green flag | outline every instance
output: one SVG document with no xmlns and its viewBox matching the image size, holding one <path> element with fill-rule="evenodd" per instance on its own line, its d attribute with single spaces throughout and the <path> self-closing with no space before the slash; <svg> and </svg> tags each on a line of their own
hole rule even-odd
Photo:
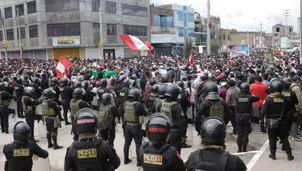
<svg viewBox="0 0 302 171">
<path fill-rule="evenodd" d="M 118 72 L 112 71 L 108 70 L 110 71 L 104 71 L 103 76 L 103 78 L 107 78 L 109 76 L 114 76 L 118 75 Z"/>
<path fill-rule="evenodd" d="M 98 72 L 92 69 L 90 69 L 91 72 L 93 77 L 96 79 L 98 78 Z"/>
</svg>

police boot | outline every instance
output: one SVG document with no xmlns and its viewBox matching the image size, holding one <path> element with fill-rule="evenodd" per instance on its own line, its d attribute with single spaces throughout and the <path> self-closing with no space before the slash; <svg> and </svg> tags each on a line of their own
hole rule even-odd
<svg viewBox="0 0 302 171">
<path fill-rule="evenodd" d="M 288 161 L 292 161 L 294 158 L 294 156 L 293 156 L 291 151 L 287 151 L 286 153 L 288 157 Z"/>
<path fill-rule="evenodd" d="M 48 147 L 48 148 L 52 148 L 53 146 L 51 138 L 51 134 L 49 133 L 47 133 Z"/>
<path fill-rule="evenodd" d="M 247 152 L 247 144 L 243 144 L 242 152 Z"/>
<path fill-rule="evenodd" d="M 242 151 L 242 145 L 241 144 L 237 144 L 238 146 L 238 151 L 236 152 L 241 153 Z"/>
<path fill-rule="evenodd" d="M 132 162 L 132 160 L 128 158 L 125 158 L 124 160 L 124 164 L 128 164 Z"/>
<path fill-rule="evenodd" d="M 63 148 L 63 146 L 59 146 L 57 143 L 57 135 L 52 135 L 52 138 L 54 143 L 53 148 L 54 150 Z"/>
<path fill-rule="evenodd" d="M 142 165 L 140 161 L 138 159 L 137 161 L 137 167 L 141 167 Z"/>
<path fill-rule="evenodd" d="M 272 160 L 276 160 L 276 156 L 275 153 L 271 153 L 269 156 Z"/>
</svg>

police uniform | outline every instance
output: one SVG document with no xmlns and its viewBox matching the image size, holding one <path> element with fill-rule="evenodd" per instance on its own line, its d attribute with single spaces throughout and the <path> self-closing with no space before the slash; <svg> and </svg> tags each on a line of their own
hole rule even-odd
<svg viewBox="0 0 302 171">
<path fill-rule="evenodd" d="M 24 118 L 23 111 L 22 103 L 22 99 L 24 87 L 22 83 L 22 79 L 20 78 L 17 79 L 17 84 L 15 86 L 16 101 L 17 105 L 17 113 L 19 118 Z"/>
<path fill-rule="evenodd" d="M 8 107 L 12 98 L 13 98 L 10 93 L 9 93 L 5 90 L 5 86 L 4 83 L 0 83 L 0 111 L 1 129 L 2 133 L 4 133 L 8 134 L 9 124 L 9 109 Z"/>
<path fill-rule="evenodd" d="M 124 85 L 124 86 L 121 90 L 117 90 L 116 93 L 116 102 L 117 100 L 116 106 L 119 112 L 118 118 L 118 122 L 120 122 L 120 119 L 122 115 L 122 108 L 125 101 L 127 97 L 128 93 L 130 89 L 127 86 L 129 85 Z"/>
<path fill-rule="evenodd" d="M 70 111 L 70 102 L 72 98 L 72 94 L 73 90 L 72 88 L 68 87 L 68 85 L 65 85 L 60 88 L 60 96 L 59 98 L 61 99 L 61 103 L 63 108 L 63 113 L 64 111 L 63 115 L 65 120 L 65 125 L 69 125 L 71 123 L 69 122 L 68 121 L 68 116 L 67 118 L 68 114 L 67 116 L 69 109 Z"/>
</svg>

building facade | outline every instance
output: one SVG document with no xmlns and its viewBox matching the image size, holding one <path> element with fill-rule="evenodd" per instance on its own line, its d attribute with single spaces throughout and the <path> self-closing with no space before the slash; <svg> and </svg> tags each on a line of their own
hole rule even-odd
<svg viewBox="0 0 302 171">
<path fill-rule="evenodd" d="M 277 48 L 281 46 L 281 38 L 286 37 L 286 26 L 282 24 L 277 24 L 272 27 L 272 46 L 273 48 Z M 293 26 L 287 26 L 287 32 L 288 30 L 287 34 L 289 39 L 292 39 L 290 38 L 294 35 L 293 28 L 294 30 Z"/>
<path fill-rule="evenodd" d="M 150 40 L 150 29 L 149 25 L 150 13 L 150 0 L 126 0 L 122 1 L 114 0 L 84 0 L 86 1 L 78 0 L 2 0 L 0 3 L 1 17 L 4 24 L 0 30 L 0 39 L 7 46 L 8 58 L 20 58 L 20 54 L 19 50 L 22 49 L 24 58 L 50 59 L 54 58 L 58 58 L 63 55 L 67 57 L 90 58 L 98 59 L 102 56 L 107 57 L 126 57 L 135 55 L 139 55 L 140 52 L 133 52 L 122 41 L 119 36 L 121 34 L 130 34 L 138 37 L 143 41 Z M 20 20 L 21 44 L 18 40 L 19 35 L 18 24 Z M 0 48 L 2 58 L 3 58 L 5 49 L 2 45 Z M 100 30 L 102 30 L 102 36 L 100 36 Z"/>
<path fill-rule="evenodd" d="M 151 18 L 150 22 L 151 28 L 151 41 L 154 51 L 156 55 L 183 55 L 183 50 L 185 38 L 191 38 L 195 43 L 194 32 L 194 9 L 190 7 L 174 4 L 170 4 L 172 5 L 151 6 Z"/>
</svg>

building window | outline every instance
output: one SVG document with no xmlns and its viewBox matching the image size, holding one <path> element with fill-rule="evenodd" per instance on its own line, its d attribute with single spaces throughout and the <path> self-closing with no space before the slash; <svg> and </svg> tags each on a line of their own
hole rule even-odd
<svg viewBox="0 0 302 171">
<path fill-rule="evenodd" d="M 100 23 L 93 23 L 93 28 L 98 29 L 100 28 Z"/>
<path fill-rule="evenodd" d="M 188 29 L 188 37 L 194 37 L 194 29 Z"/>
<path fill-rule="evenodd" d="M 278 36 L 277 32 L 276 34 L 274 34 L 275 37 L 279 37 Z"/>
<path fill-rule="evenodd" d="M 225 34 L 223 34 L 223 40 L 225 40 Z"/>
<path fill-rule="evenodd" d="M 24 5 L 22 4 L 18 4 L 20 5 L 16 5 L 15 7 L 16 13 L 16 17 L 18 13 L 19 11 L 19 16 L 23 16 L 24 14 Z"/>
<path fill-rule="evenodd" d="M 0 31 L 0 41 L 3 41 L 3 31 Z"/>
<path fill-rule="evenodd" d="M 33 14 L 37 12 L 36 5 L 36 1 L 30 1 L 32 2 L 28 2 L 27 5 L 27 10 L 28 14 Z"/>
<path fill-rule="evenodd" d="M 106 13 L 116 14 L 116 2 L 114 2 L 106 1 Z"/>
<path fill-rule="evenodd" d="M 127 25 L 123 25 L 124 33 L 125 34 L 127 34 L 139 36 L 147 36 L 147 26 L 143 26 Z"/>
<path fill-rule="evenodd" d="M 278 26 L 276 29 L 276 32 L 280 32 L 280 28 Z"/>
<path fill-rule="evenodd" d="M 122 14 L 124 15 L 128 15 L 142 17 L 147 17 L 147 8 L 145 7 L 135 6 L 126 4 L 122 4 Z"/>
<path fill-rule="evenodd" d="M 116 36 L 117 34 L 117 25 L 115 24 L 107 24 L 107 35 Z"/>
<path fill-rule="evenodd" d="M 292 32 L 292 28 L 289 28 L 289 32 L 291 33 Z"/>
<path fill-rule="evenodd" d="M 21 35 L 21 39 L 25 39 L 26 38 L 25 31 L 25 27 L 21 27 L 20 29 Z M 19 30 L 17 27 L 17 37 L 19 40 Z"/>
<path fill-rule="evenodd" d="M 92 11 L 97 12 L 99 12 L 100 2 L 100 0 L 92 0 L 92 4 L 91 2 L 92 6 Z"/>
<path fill-rule="evenodd" d="M 4 9 L 5 11 L 5 19 L 13 18 L 12 17 L 12 7 L 8 7 Z"/>
<path fill-rule="evenodd" d="M 184 19 L 184 13 L 180 11 L 178 13 L 178 19 L 179 21 L 183 21 Z"/>
<path fill-rule="evenodd" d="M 74 11 L 79 11 L 79 0 L 45 0 L 46 8 L 46 12 L 57 12 Z"/>
<path fill-rule="evenodd" d="M 14 40 L 14 30 L 12 29 L 8 29 L 7 31 L 6 29 L 7 36 L 7 40 Z"/>
<path fill-rule="evenodd" d="M 179 28 L 179 37 L 183 37 L 184 35 L 184 29 L 183 28 Z"/>
<path fill-rule="evenodd" d="M 47 33 L 48 37 L 68 36 L 77 36 L 81 35 L 80 24 L 81 23 L 65 23 L 63 24 L 47 24 Z"/>
<path fill-rule="evenodd" d="M 38 37 L 38 26 L 36 25 L 32 25 L 34 26 L 29 26 L 29 36 L 30 38 L 34 38 Z"/>
<path fill-rule="evenodd" d="M 194 14 L 190 13 L 187 14 L 188 18 L 188 22 L 193 23 L 194 21 Z"/>
</svg>

